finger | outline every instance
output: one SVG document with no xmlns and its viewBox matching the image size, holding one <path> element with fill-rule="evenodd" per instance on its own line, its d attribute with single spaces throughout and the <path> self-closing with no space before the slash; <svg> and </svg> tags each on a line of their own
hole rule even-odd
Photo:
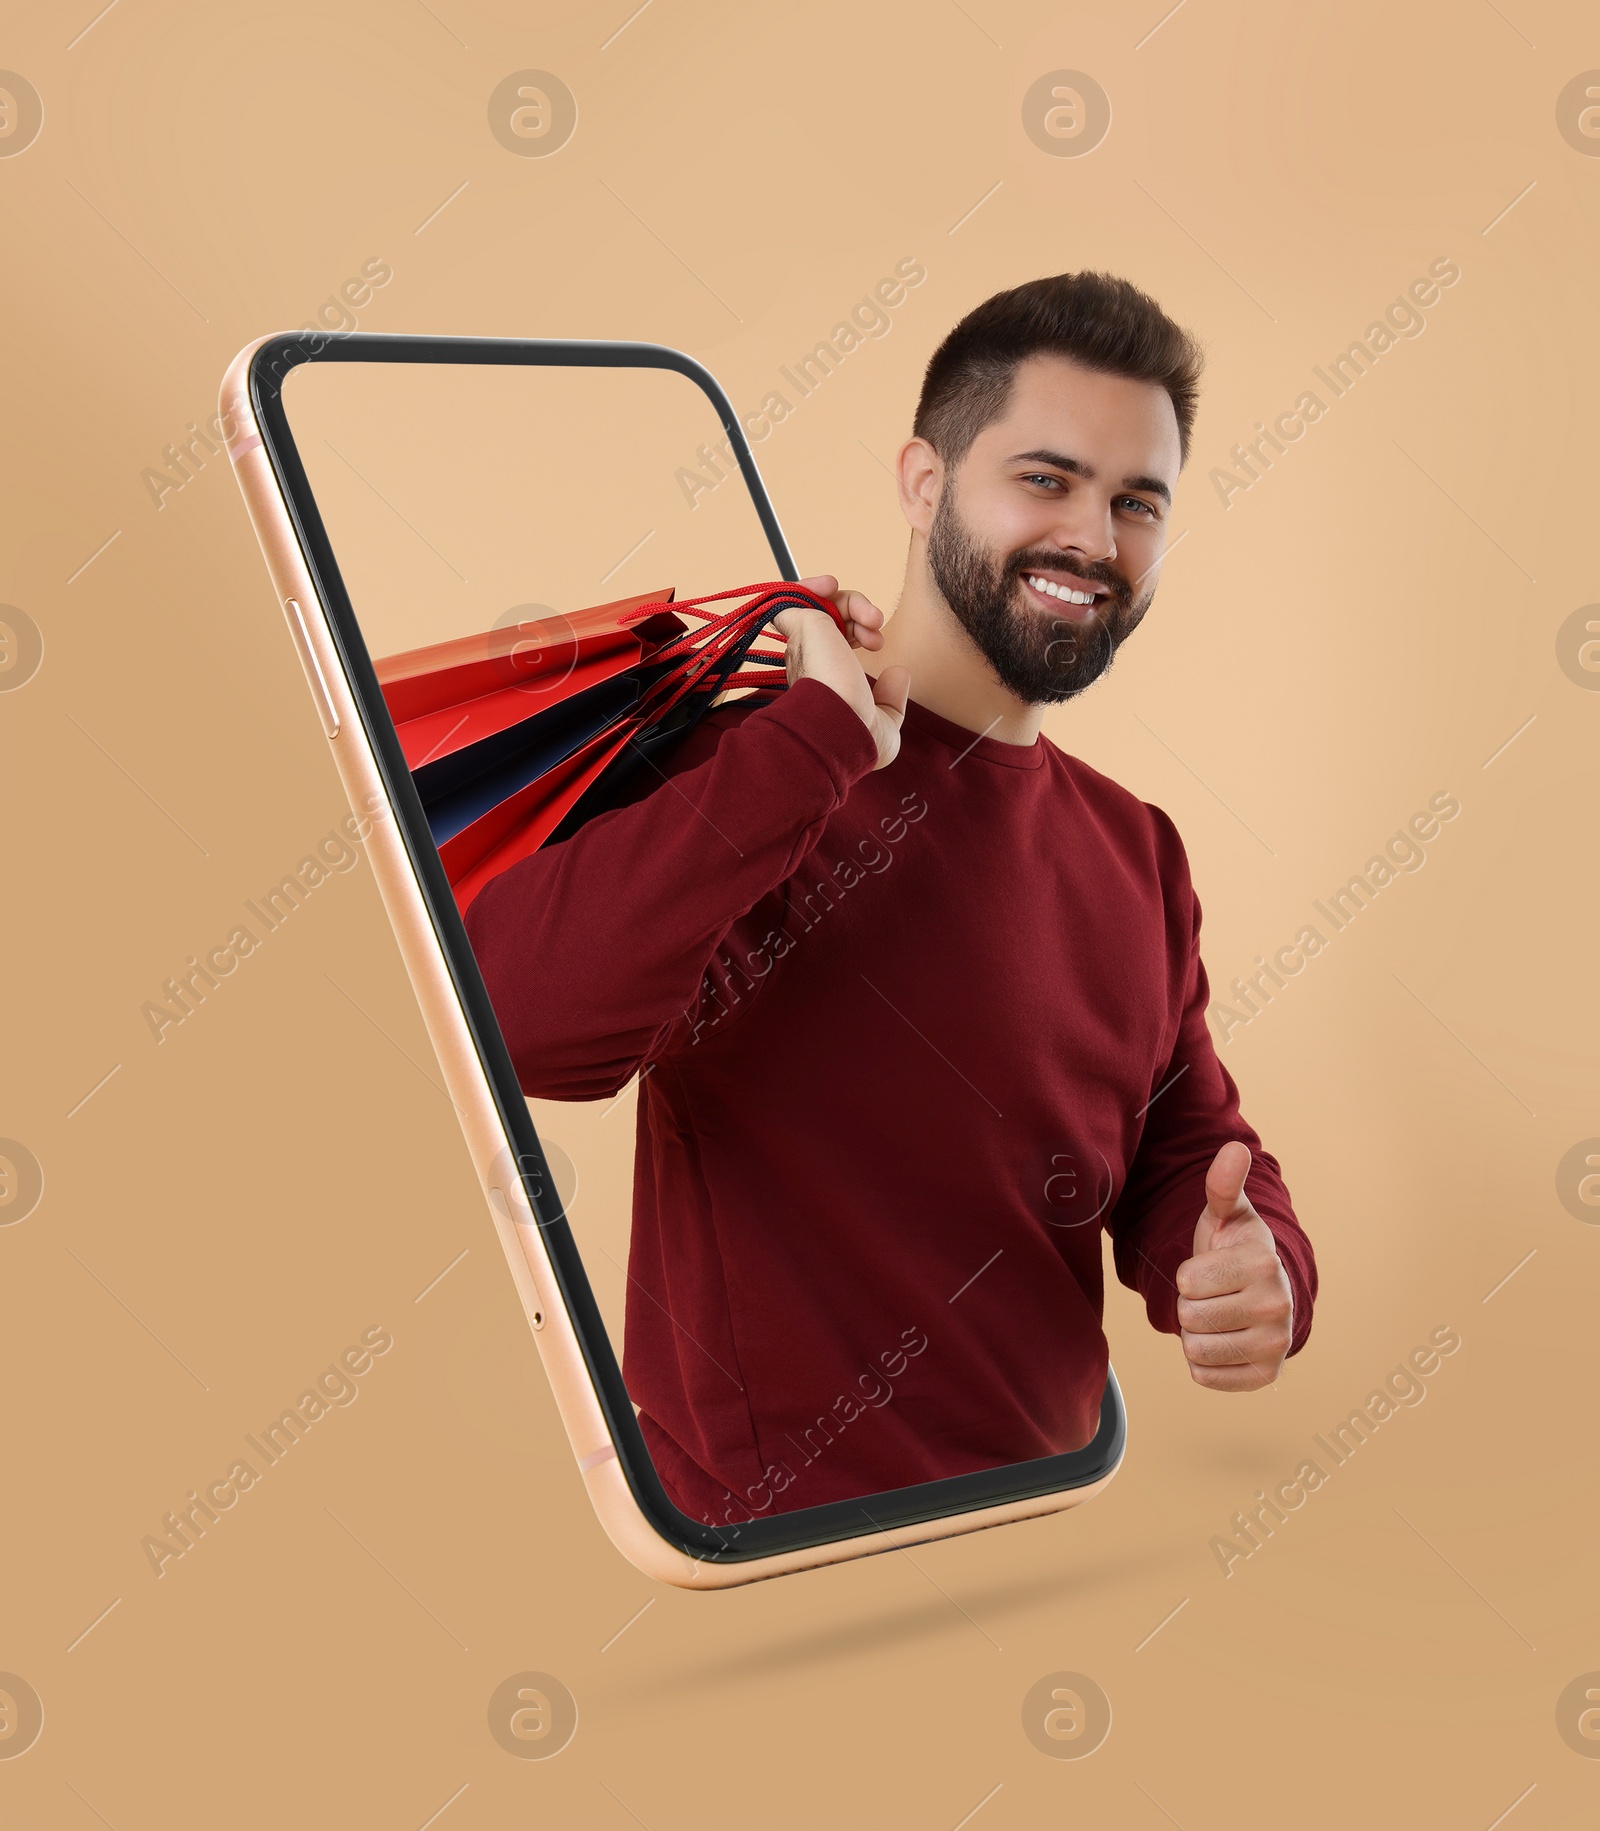
<svg viewBox="0 0 1600 1831">
<path fill-rule="evenodd" d="M 853 646 L 874 650 L 883 647 L 882 629 L 885 620 L 883 612 L 862 593 L 853 591 L 842 592 L 835 601 L 845 620 L 845 634 Z"/>
<path fill-rule="evenodd" d="M 1246 1290 L 1254 1278 L 1261 1274 L 1262 1268 L 1257 1254 L 1234 1247 L 1199 1253 L 1182 1263 L 1174 1276 L 1174 1283 L 1180 1299 L 1200 1300 L 1233 1295 Z"/>
<path fill-rule="evenodd" d="M 1273 1320 L 1282 1306 L 1280 1302 L 1270 1301 L 1273 1294 L 1242 1290 L 1237 1292 L 1202 1299 L 1178 1298 L 1175 1312 L 1180 1328 L 1191 1333 L 1223 1333 L 1247 1328 Z"/>
<path fill-rule="evenodd" d="M 1246 1223 L 1253 1221 L 1264 1227 L 1243 1188 L 1251 1163 L 1250 1149 L 1240 1141 L 1230 1141 L 1221 1147 L 1208 1171 L 1205 1186 L 1206 1204 L 1196 1222 L 1192 1245 L 1195 1256 L 1236 1243 Z"/>
<path fill-rule="evenodd" d="M 1265 1384 L 1276 1380 L 1289 1351 L 1292 1337 L 1290 1312 L 1286 1308 L 1246 1327 L 1222 1332 L 1179 1328 L 1180 1340 L 1192 1376 L 1199 1370 L 1214 1372 L 1243 1371 L 1254 1377 L 1247 1384 Z"/>
<path fill-rule="evenodd" d="M 789 606 L 775 615 L 769 627 L 791 642 L 801 638 L 807 627 L 836 627 L 825 612 L 810 606 Z"/>
<path fill-rule="evenodd" d="M 876 629 L 881 627 L 884 620 L 882 611 L 862 592 L 852 590 L 840 591 L 832 600 L 846 620 L 857 623 L 865 629 Z"/>
<path fill-rule="evenodd" d="M 889 715 L 897 727 L 903 722 L 909 694 L 911 676 L 908 669 L 900 665 L 894 665 L 883 669 L 872 682 L 873 697 L 875 704 Z"/>
<path fill-rule="evenodd" d="M 837 604 L 839 585 L 837 578 L 833 575 L 824 574 L 811 576 L 797 581 L 798 585 L 808 590 L 818 597 L 823 598 L 834 604 L 838 612 L 840 625 L 844 623 L 844 614 Z M 774 619 L 775 626 L 779 620 Z"/>
<path fill-rule="evenodd" d="M 1242 1190 L 1252 1162 L 1250 1150 L 1242 1141 L 1230 1140 L 1219 1149 L 1206 1176 L 1207 1211 L 1218 1224 L 1230 1219 L 1246 1205 Z"/>
<path fill-rule="evenodd" d="M 1280 1327 L 1254 1327 L 1246 1329 L 1219 1333 L 1180 1331 L 1180 1337 L 1186 1359 L 1193 1365 L 1213 1367 L 1248 1366 L 1275 1373 L 1287 1351 L 1287 1335 Z"/>
<path fill-rule="evenodd" d="M 834 605 L 843 632 L 853 646 L 874 649 L 882 647 L 881 630 L 885 619 L 882 611 L 863 592 L 837 589 L 837 580 L 831 575 L 819 575 L 800 582 Z"/>
<path fill-rule="evenodd" d="M 1228 1392 L 1243 1392 L 1260 1390 L 1275 1384 L 1277 1369 L 1264 1369 L 1257 1365 L 1216 1367 L 1196 1366 L 1191 1363 L 1189 1368 L 1191 1379 L 1197 1384 L 1212 1390 Z"/>
</svg>

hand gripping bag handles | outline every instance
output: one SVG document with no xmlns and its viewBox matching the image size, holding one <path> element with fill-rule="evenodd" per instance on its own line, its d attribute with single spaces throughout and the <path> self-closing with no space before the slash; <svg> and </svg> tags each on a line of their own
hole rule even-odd
<svg viewBox="0 0 1600 1831">
<path fill-rule="evenodd" d="M 463 912 L 488 881 L 547 842 L 560 841 L 612 804 L 637 769 L 660 762 L 731 687 L 771 694 L 787 685 L 782 640 L 769 626 L 782 609 L 819 608 L 840 622 L 835 606 L 800 585 L 769 581 L 675 602 L 670 590 L 379 658 L 374 667 L 458 906 Z M 724 611 L 705 608 L 732 599 L 740 601 Z"/>
</svg>

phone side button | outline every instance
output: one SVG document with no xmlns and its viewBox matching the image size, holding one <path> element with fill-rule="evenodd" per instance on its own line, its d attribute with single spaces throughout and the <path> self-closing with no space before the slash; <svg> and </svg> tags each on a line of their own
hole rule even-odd
<svg viewBox="0 0 1600 1831">
<path fill-rule="evenodd" d="M 329 740 L 336 738 L 340 730 L 340 720 L 334 708 L 322 669 L 310 641 L 301 607 L 292 597 L 284 601 L 295 642 L 302 659 L 322 726 Z"/>
<path fill-rule="evenodd" d="M 489 1200 L 496 1215 L 516 1228 L 524 1225 L 511 1207 L 505 1191 L 497 1184 L 490 1184 L 488 1191 Z M 535 1331 L 542 1331 L 545 1321 L 545 1306 L 538 1282 L 529 1264 L 529 1276 L 535 1295 L 535 1306 L 530 1315 L 531 1325 Z"/>
</svg>

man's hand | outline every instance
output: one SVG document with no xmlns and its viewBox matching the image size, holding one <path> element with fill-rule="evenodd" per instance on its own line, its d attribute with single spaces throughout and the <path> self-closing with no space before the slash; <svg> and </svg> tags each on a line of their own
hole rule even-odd
<svg viewBox="0 0 1600 1831">
<path fill-rule="evenodd" d="M 803 678 L 816 678 L 839 694 L 864 721 L 878 749 L 877 769 L 886 766 L 897 755 L 910 682 L 909 670 L 898 666 L 885 668 L 874 683 L 851 650 L 881 648 L 883 613 L 860 592 L 839 590 L 837 579 L 828 574 L 799 581 L 813 592 L 832 601 L 846 624 L 843 632 L 823 611 L 795 607 L 781 612 L 771 625 L 786 638 L 788 684 Z"/>
<path fill-rule="evenodd" d="M 1176 1277 L 1181 1342 L 1195 1382 L 1224 1391 L 1249 1391 L 1274 1382 L 1292 1340 L 1293 1296 L 1271 1232 L 1242 1191 L 1252 1160 L 1248 1146 L 1236 1140 L 1222 1145 L 1206 1177 L 1206 1206 L 1196 1224 L 1192 1256 L 1179 1267 Z"/>
</svg>

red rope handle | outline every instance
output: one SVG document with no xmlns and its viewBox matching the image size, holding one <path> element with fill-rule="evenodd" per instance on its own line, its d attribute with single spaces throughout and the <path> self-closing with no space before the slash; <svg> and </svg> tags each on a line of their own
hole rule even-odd
<svg viewBox="0 0 1600 1831">
<path fill-rule="evenodd" d="M 651 723 L 664 716 L 712 670 L 731 647 L 741 639 L 752 621 L 758 621 L 767 613 L 774 595 L 797 597 L 828 614 L 842 630 L 846 621 L 831 601 L 801 585 L 783 581 L 770 581 L 678 601 L 649 601 L 622 615 L 618 622 L 641 621 L 660 613 L 686 611 L 702 619 L 702 627 L 670 640 L 650 654 L 653 662 L 686 660 L 687 664 L 652 687 L 639 708 Z M 781 683 L 769 678 L 735 675 L 724 683 L 723 691 L 735 681 L 771 689 Z M 699 606 L 730 598 L 748 600 L 727 612 L 702 611 Z M 782 634 L 769 627 L 761 632 L 783 642 Z"/>
<path fill-rule="evenodd" d="M 742 621 L 760 609 L 773 594 L 796 595 L 829 615 L 843 631 L 846 620 L 832 602 L 800 584 L 781 581 L 768 581 L 676 601 L 663 600 L 646 602 L 618 618 L 620 623 L 638 621 L 665 612 L 688 612 L 702 618 L 707 626 L 726 625 Z M 703 612 L 697 607 L 729 598 L 751 600 L 727 612 Z M 703 630 L 690 635 L 704 634 Z"/>
</svg>

